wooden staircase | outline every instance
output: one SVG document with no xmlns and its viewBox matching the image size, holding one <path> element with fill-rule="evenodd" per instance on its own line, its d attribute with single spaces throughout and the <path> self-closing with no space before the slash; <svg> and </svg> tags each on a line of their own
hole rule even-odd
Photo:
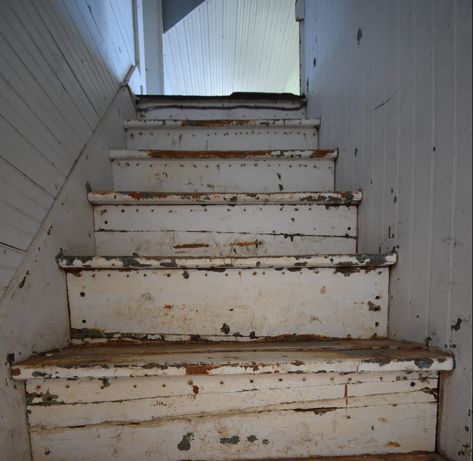
<svg viewBox="0 0 473 461">
<path fill-rule="evenodd" d="M 252 109 L 253 119 L 231 119 L 231 101 L 219 101 L 228 120 L 205 118 L 205 109 L 179 107 L 146 97 L 138 108 L 139 120 L 126 122 L 127 150 L 111 152 L 115 190 L 88 193 L 94 209 L 97 255 L 88 257 L 59 254 L 58 263 L 67 276 L 72 345 L 62 350 L 52 351 L 12 366 L 12 377 L 25 381 L 33 460 L 85 461 L 93 459 L 142 461 L 277 459 L 350 456 L 356 459 L 434 460 L 436 444 L 440 373 L 453 370 L 453 357 L 438 350 L 427 350 L 424 345 L 388 340 L 389 268 L 396 263 L 396 254 L 357 254 L 357 209 L 362 199 L 362 192 L 335 192 L 335 150 L 318 150 L 318 120 L 270 118 L 279 110 Z"/>
</svg>

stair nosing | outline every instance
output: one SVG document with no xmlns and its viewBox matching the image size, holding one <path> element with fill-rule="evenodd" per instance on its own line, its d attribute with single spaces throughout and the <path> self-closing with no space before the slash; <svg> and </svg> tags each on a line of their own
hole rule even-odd
<svg viewBox="0 0 473 461">
<path fill-rule="evenodd" d="M 133 256 L 80 256 L 58 255 L 57 260 L 59 267 L 67 271 L 105 269 L 109 270 L 118 269 L 161 269 L 165 270 L 178 269 L 234 269 L 287 268 L 291 270 L 301 270 L 305 268 L 332 268 L 337 269 L 342 273 L 351 270 L 355 271 L 360 268 L 372 268 L 393 266 L 397 261 L 397 253 L 386 253 L 384 254 L 319 255 L 295 256 L 208 257 L 171 256 L 167 257 Z"/>
<path fill-rule="evenodd" d="M 114 149 L 109 151 L 109 158 L 112 160 L 169 160 L 199 160 L 203 159 L 228 160 L 243 160 L 260 161 L 277 160 L 282 161 L 309 160 L 313 161 L 334 160 L 338 157 L 338 149 L 277 149 L 255 150 L 251 151 L 247 150 L 240 151 L 234 150 L 223 151 L 209 150 L 173 150 L 139 149 Z"/>
<path fill-rule="evenodd" d="M 454 366 L 454 360 L 451 354 L 434 349 L 427 352 L 420 344 L 389 340 L 339 340 L 286 345 L 279 343 L 277 347 L 262 343 L 240 345 L 215 343 L 206 345 L 194 344 L 176 346 L 163 343 L 155 345 L 147 344 L 69 346 L 62 351 L 53 351 L 12 366 L 11 374 L 14 379 L 21 380 L 36 378 L 69 378 L 88 377 L 101 378 L 110 377 L 149 376 L 222 375 L 271 373 L 275 374 L 328 372 L 346 373 L 421 371 L 429 372 L 450 371 Z M 337 347 L 330 349 L 329 344 L 335 345 L 356 344 L 361 347 Z M 256 353 L 260 358 L 257 362 L 251 353 Z M 119 354 L 114 358 L 112 352 Z M 316 349 L 322 345 L 325 349 Z M 241 357 L 235 357 L 240 352 Z M 280 354 L 284 351 L 285 357 Z M 54 358 L 55 353 L 59 359 Z"/>
<path fill-rule="evenodd" d="M 208 128 L 214 129 L 237 128 L 241 129 L 251 127 L 264 128 L 266 129 L 271 128 L 318 129 L 320 126 L 320 119 L 287 119 L 281 118 L 279 119 L 221 119 L 191 120 L 192 119 L 180 120 L 152 119 L 138 120 L 126 120 L 124 123 L 125 130 L 129 130 L 140 129 L 144 130 L 149 129 L 185 129 Z"/>
<path fill-rule="evenodd" d="M 195 193 L 182 192 L 178 193 L 134 191 L 96 191 L 88 193 L 88 201 L 93 205 L 191 205 L 195 204 L 218 205 L 297 205 L 346 206 L 358 206 L 362 200 L 362 191 L 346 192 L 303 192 L 245 193 L 241 192 L 233 193 L 209 193 L 205 192 Z"/>
</svg>

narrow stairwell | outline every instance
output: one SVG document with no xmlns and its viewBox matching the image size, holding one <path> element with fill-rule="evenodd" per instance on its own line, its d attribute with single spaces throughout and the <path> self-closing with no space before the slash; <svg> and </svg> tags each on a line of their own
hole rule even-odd
<svg viewBox="0 0 473 461">
<path fill-rule="evenodd" d="M 392 459 L 425 461 L 438 458 L 417 452 L 435 453 L 440 373 L 453 370 L 453 357 L 438 350 L 426 350 L 424 345 L 388 340 L 389 269 L 397 260 L 396 254 L 357 254 L 357 209 L 363 199 L 360 191 L 335 192 L 336 150 L 318 150 L 319 121 L 302 119 L 297 101 L 280 99 L 252 109 L 253 119 L 234 118 L 229 101 L 219 101 L 222 109 L 199 109 L 201 101 L 193 101 L 192 109 L 172 108 L 185 102 L 146 97 L 138 108 L 138 120 L 126 122 L 127 150 L 110 152 L 115 190 L 90 192 L 88 197 L 95 210 L 96 256 L 58 255 L 58 264 L 67 274 L 72 346 L 35 357 L 12 366 L 12 377 L 25 382 L 33 460 L 87 461 L 95 458 L 142 461 L 277 459 L 406 454 L 412 455 Z M 227 119 L 213 119 L 214 113 L 224 113 Z"/>
</svg>

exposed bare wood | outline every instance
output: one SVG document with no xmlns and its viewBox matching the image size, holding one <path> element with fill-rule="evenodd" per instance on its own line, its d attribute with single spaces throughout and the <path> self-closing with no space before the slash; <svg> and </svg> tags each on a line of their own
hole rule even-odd
<svg viewBox="0 0 473 461">
<path fill-rule="evenodd" d="M 452 370 L 453 360 L 450 355 L 436 350 L 427 351 L 420 345 L 413 343 L 403 343 L 387 340 L 346 340 L 344 341 L 326 341 L 303 343 L 266 343 L 176 344 L 142 344 L 130 345 L 122 344 L 83 346 L 72 346 L 62 350 L 54 351 L 35 357 L 16 365 L 12 369 L 12 377 L 20 380 L 43 377 L 62 378 L 93 377 L 97 378 L 143 376 L 223 375 L 274 373 L 356 372 L 402 371 L 431 371 Z"/>
</svg>

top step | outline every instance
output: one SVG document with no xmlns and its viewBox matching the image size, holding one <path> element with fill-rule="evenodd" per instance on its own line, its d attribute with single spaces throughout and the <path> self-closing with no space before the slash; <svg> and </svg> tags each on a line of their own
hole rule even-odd
<svg viewBox="0 0 473 461">
<path fill-rule="evenodd" d="M 302 97 L 287 93 L 235 93 L 228 96 L 137 96 L 137 108 L 138 118 L 142 120 L 149 119 L 165 119 L 169 120 L 188 119 L 200 120 L 209 119 L 278 119 L 282 118 L 291 119 L 305 118 L 306 99 Z"/>
<path fill-rule="evenodd" d="M 126 140 L 127 149 L 193 150 L 221 150 L 225 151 L 246 150 L 273 150 L 282 149 L 305 150 L 318 148 L 318 132 L 320 124 L 320 119 L 241 119 L 237 120 L 219 119 L 208 119 L 206 120 L 131 120 L 125 122 Z"/>
</svg>

